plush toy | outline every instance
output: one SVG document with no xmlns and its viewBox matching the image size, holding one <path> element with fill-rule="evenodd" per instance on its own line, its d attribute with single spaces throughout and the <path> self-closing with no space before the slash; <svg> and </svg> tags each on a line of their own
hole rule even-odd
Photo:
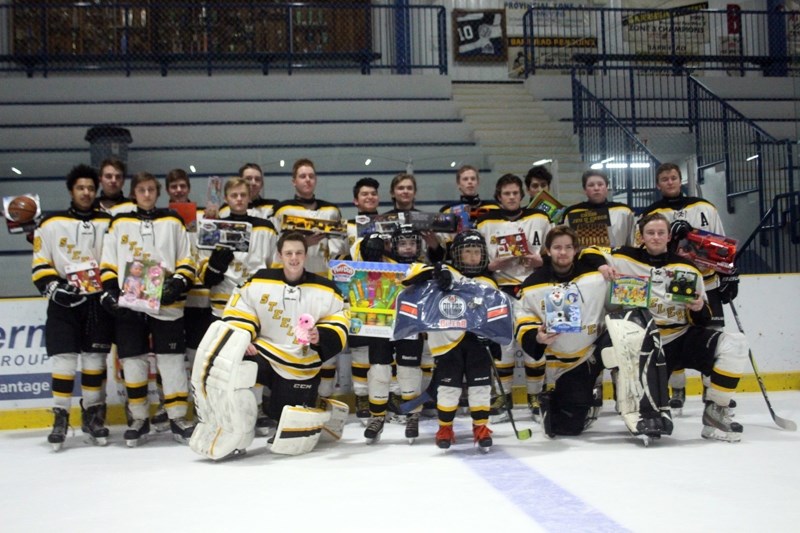
<svg viewBox="0 0 800 533">
<path fill-rule="evenodd" d="M 310 330 L 315 326 L 315 320 L 311 315 L 304 313 L 299 316 L 295 329 L 295 336 L 299 344 L 304 345 L 310 344 L 309 335 Z"/>
</svg>

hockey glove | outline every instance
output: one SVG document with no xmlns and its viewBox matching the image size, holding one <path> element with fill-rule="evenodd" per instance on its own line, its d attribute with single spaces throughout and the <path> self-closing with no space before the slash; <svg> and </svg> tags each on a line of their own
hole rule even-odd
<svg viewBox="0 0 800 533">
<path fill-rule="evenodd" d="M 376 262 L 381 262 L 383 259 L 385 247 L 384 241 L 380 234 L 374 233 L 363 239 L 360 245 L 360 251 L 362 256 L 365 261 Z"/>
<path fill-rule="evenodd" d="M 120 307 L 118 302 L 119 292 L 115 293 L 107 291 L 100 296 L 100 302 L 102 306 L 110 315 L 118 317 L 126 315 L 130 310 Z"/>
<path fill-rule="evenodd" d="M 176 302 L 181 295 L 188 289 L 188 284 L 184 277 L 178 275 L 174 275 L 165 280 L 160 300 L 162 305 L 169 305 Z"/>
<path fill-rule="evenodd" d="M 217 248 L 212 253 L 208 262 L 208 269 L 217 274 L 221 274 L 225 273 L 229 265 L 234 260 L 234 254 L 232 249 L 228 248 Z"/>
<path fill-rule="evenodd" d="M 733 301 L 737 297 L 739 281 L 738 271 L 734 269 L 730 274 L 720 274 L 720 283 L 718 291 L 722 304 L 727 304 Z"/>
<path fill-rule="evenodd" d="M 80 294 L 79 289 L 66 282 L 52 281 L 47 286 L 44 293 L 45 296 L 54 303 L 64 307 L 71 308 L 79 305 L 86 301 L 86 297 Z"/>
<path fill-rule="evenodd" d="M 433 277 L 436 282 L 439 289 L 443 291 L 447 291 L 451 289 L 453 285 L 453 278 L 452 274 L 448 268 L 444 266 L 441 262 L 437 262 L 434 266 Z"/>
</svg>

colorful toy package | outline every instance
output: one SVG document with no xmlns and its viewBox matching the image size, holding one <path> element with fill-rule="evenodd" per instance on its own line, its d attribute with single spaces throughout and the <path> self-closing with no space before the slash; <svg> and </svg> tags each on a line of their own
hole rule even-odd
<svg viewBox="0 0 800 533">
<path fill-rule="evenodd" d="M 571 283 L 554 287 L 550 294 L 545 298 L 546 332 L 569 333 L 580 332 L 581 328 L 580 297 L 577 286 Z"/>
<path fill-rule="evenodd" d="M 334 260 L 329 262 L 329 271 L 331 279 L 335 282 L 350 305 L 351 321 L 350 333 L 354 335 L 391 338 L 394 327 L 395 301 L 403 286 L 399 283 L 406 277 L 408 265 L 390 263 Z"/>
<path fill-rule="evenodd" d="M 65 271 L 68 283 L 73 286 L 79 289 L 81 294 L 89 294 L 102 291 L 102 285 L 99 266 L 95 260 L 80 263 L 67 265 Z"/>
<path fill-rule="evenodd" d="M 649 305 L 650 281 L 650 277 L 630 276 L 621 276 L 610 282 L 609 301 L 610 305 L 619 305 L 625 307 L 636 307 L 647 308 Z"/>
<path fill-rule="evenodd" d="M 700 280 L 698 275 L 692 272 L 681 270 L 674 270 L 667 273 L 670 279 L 667 286 L 667 298 L 674 301 L 679 302 L 689 303 L 695 300 L 697 296 L 697 287 Z"/>
<path fill-rule="evenodd" d="M 677 254 L 689 259 L 701 268 L 709 268 L 729 275 L 734 269 L 734 260 L 736 253 L 738 241 L 733 238 L 720 235 L 698 229 L 693 229 L 679 242 L 676 250 Z"/>
<path fill-rule="evenodd" d="M 166 271 L 161 263 L 150 260 L 133 260 L 127 262 L 125 267 L 123 283 L 119 300 L 119 306 L 141 311 L 146 311 L 158 313 L 160 308 L 160 302 L 164 281 L 166 277 Z"/>
</svg>

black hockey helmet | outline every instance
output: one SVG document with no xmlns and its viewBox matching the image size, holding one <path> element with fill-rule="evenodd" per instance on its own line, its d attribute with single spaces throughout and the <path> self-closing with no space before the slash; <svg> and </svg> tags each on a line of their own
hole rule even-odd
<svg viewBox="0 0 800 533">
<path fill-rule="evenodd" d="M 453 266 L 462 273 L 469 276 L 478 274 L 484 271 L 488 265 L 488 253 L 486 243 L 481 233 L 475 230 L 468 230 L 457 234 L 450 247 L 450 255 Z M 466 264 L 463 259 L 463 249 L 476 248 L 480 249 L 480 261 L 476 264 Z"/>
<path fill-rule="evenodd" d="M 418 260 L 422 251 L 422 240 L 419 232 L 413 228 L 412 224 L 401 224 L 392 232 L 391 243 L 391 248 L 392 258 L 399 263 L 411 263 Z M 414 246 L 412 253 L 409 245 L 413 242 Z"/>
</svg>

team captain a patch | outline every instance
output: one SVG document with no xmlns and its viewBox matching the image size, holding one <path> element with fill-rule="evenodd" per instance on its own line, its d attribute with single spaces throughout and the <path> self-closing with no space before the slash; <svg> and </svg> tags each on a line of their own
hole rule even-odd
<svg viewBox="0 0 800 533">
<path fill-rule="evenodd" d="M 439 301 L 438 308 L 442 317 L 439 321 L 439 327 L 443 329 L 450 328 L 467 328 L 467 322 L 464 316 L 466 312 L 467 305 L 464 299 L 455 294 L 448 294 Z"/>
</svg>

